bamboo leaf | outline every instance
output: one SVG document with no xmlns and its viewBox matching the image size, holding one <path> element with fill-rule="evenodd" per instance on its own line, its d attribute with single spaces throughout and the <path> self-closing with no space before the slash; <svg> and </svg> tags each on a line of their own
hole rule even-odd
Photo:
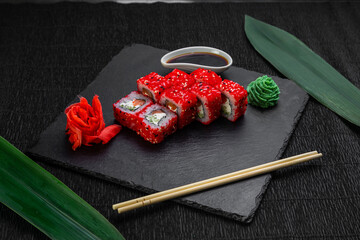
<svg viewBox="0 0 360 240">
<path fill-rule="evenodd" d="M 318 101 L 339 115 L 356 125 L 360 127 L 360 90 L 356 87 L 323 59 L 309 48 L 305 44 L 295 37 L 287 32 L 278 28 L 255 19 L 249 16 L 245 16 L 245 32 L 248 39 L 255 49 L 277 69 L 288 78 L 292 80 Z"/>
<path fill-rule="evenodd" d="M 0 137 L 0 201 L 17 213 L 51 238 L 56 239 L 76 240 L 83 239 L 124 239 L 114 226 L 109 223 L 102 215 L 60 181 L 29 158 L 8 142 L 4 138 Z"/>
</svg>

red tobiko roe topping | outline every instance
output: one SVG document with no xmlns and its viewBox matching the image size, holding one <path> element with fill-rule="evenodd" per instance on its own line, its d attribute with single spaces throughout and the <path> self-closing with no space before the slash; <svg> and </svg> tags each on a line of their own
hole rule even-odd
<svg viewBox="0 0 360 240">
<path fill-rule="evenodd" d="M 72 145 L 72 149 L 75 150 L 82 145 L 91 146 L 92 143 L 101 143 L 105 144 L 109 141 L 121 131 L 122 127 L 116 124 L 105 127 L 105 123 L 103 117 L 102 107 L 98 96 L 94 95 L 91 107 L 85 97 L 80 97 L 80 102 L 73 104 L 66 108 L 65 113 L 67 117 L 66 134 L 69 135 L 69 140 Z"/>
<path fill-rule="evenodd" d="M 167 98 L 171 99 L 174 103 L 179 105 L 186 109 L 190 107 L 195 106 L 197 102 L 197 100 L 196 96 L 189 91 L 188 90 L 184 90 L 181 86 L 173 86 L 172 88 L 168 89 L 163 93 Z"/>
<path fill-rule="evenodd" d="M 151 72 L 151 73 L 143 77 L 142 77 L 139 79 L 138 80 L 142 79 L 145 80 L 149 81 L 150 82 L 156 81 L 162 78 L 163 78 L 163 77 L 155 72 Z"/>
<path fill-rule="evenodd" d="M 137 80 L 138 91 L 142 92 L 145 95 L 151 98 L 156 102 L 158 102 L 160 98 L 160 96 L 164 90 L 169 88 L 172 86 L 171 82 L 166 80 L 165 78 L 158 74 L 154 72 L 151 72 L 151 73 Z M 141 87 L 143 84 L 144 88 Z"/>
<path fill-rule="evenodd" d="M 174 112 L 178 115 L 178 129 L 180 129 L 192 122 L 196 116 L 196 109 L 197 99 L 195 95 L 188 90 L 184 90 L 182 86 L 174 86 L 171 88 L 166 90 L 161 96 L 160 103 L 164 105 Z"/>
<path fill-rule="evenodd" d="M 176 69 L 174 69 L 174 70 L 165 76 L 164 78 L 171 81 L 174 80 L 176 80 L 180 78 L 186 78 L 191 75 L 186 73 L 183 71 Z"/>
<path fill-rule="evenodd" d="M 231 93 L 234 97 L 236 101 L 247 97 L 247 92 L 244 88 L 244 87 L 237 83 L 227 79 L 224 79 L 222 82 L 215 86 L 215 87 L 221 91 L 223 91 Z M 226 102 L 226 98 L 225 96 L 225 100 Z"/>
<path fill-rule="evenodd" d="M 201 117 L 199 121 L 206 125 L 209 124 L 220 116 L 220 113 L 222 101 L 222 95 L 220 91 L 213 87 L 207 84 L 200 82 L 198 82 L 193 85 L 190 89 L 190 91 L 196 95 L 199 99 L 198 102 L 198 107 L 203 104 L 204 106 L 204 111 L 206 111 L 208 116 L 208 120 L 205 119 L 201 119 L 204 117 Z"/>
<path fill-rule="evenodd" d="M 162 81 L 165 79 L 160 75 L 154 72 L 151 72 L 151 73 L 138 79 L 137 82 L 138 85 L 140 83 L 146 85 L 150 85 L 157 82 Z"/>
<path fill-rule="evenodd" d="M 219 84 L 222 80 L 222 78 L 214 72 L 210 70 L 204 69 L 199 68 L 191 73 L 191 76 L 198 82 L 203 82 L 210 85 L 214 87 L 215 85 Z"/>
<path fill-rule="evenodd" d="M 221 92 L 215 88 L 208 84 L 200 82 L 199 82 L 195 84 L 190 88 L 190 90 L 198 92 L 198 94 L 202 96 L 202 97 L 206 97 L 208 99 L 212 99 L 212 98 L 221 96 Z"/>
<path fill-rule="evenodd" d="M 225 117 L 229 120 L 234 122 L 235 121 L 241 116 L 244 114 L 247 108 L 247 92 L 244 88 L 244 87 L 237 83 L 226 79 L 223 80 L 223 81 L 216 86 L 215 87 L 222 92 L 223 96 L 223 104 L 227 99 L 227 95 L 231 96 L 233 100 L 233 108 L 234 106 L 233 112 L 231 116 L 223 116 Z"/>
<path fill-rule="evenodd" d="M 186 89 L 190 87 L 196 82 L 194 78 L 190 75 L 183 71 L 176 69 L 174 69 L 174 70 L 165 76 L 165 79 L 175 86 L 179 85 L 180 86 L 184 88 L 182 89 Z"/>
</svg>

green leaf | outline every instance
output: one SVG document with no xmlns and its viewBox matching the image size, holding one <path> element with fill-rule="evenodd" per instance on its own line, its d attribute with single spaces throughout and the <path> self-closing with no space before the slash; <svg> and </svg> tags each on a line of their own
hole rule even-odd
<svg viewBox="0 0 360 240">
<path fill-rule="evenodd" d="M 124 239 L 114 226 L 109 223 L 102 215 L 55 177 L 38 165 L 3 138 L 0 136 L 0 201 L 17 213 L 51 238 L 56 239 L 76 240 L 83 239 Z"/>
<path fill-rule="evenodd" d="M 356 125 L 360 127 L 360 90 L 356 87 L 323 59 L 309 48 L 305 44 L 295 37 L 287 32 L 278 28 L 255 19 L 249 16 L 245 16 L 245 33 L 250 42 L 259 53 L 284 75 L 295 82 L 314 98 L 327 107 L 339 115 Z"/>
</svg>

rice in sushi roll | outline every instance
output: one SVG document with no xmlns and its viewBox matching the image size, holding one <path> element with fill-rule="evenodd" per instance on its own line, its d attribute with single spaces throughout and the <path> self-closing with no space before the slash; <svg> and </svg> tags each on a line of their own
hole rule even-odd
<svg viewBox="0 0 360 240">
<path fill-rule="evenodd" d="M 247 92 L 244 87 L 237 83 L 226 79 L 215 86 L 222 94 L 222 99 L 221 112 L 222 116 L 233 122 L 234 122 L 241 116 L 245 113 L 247 106 Z"/>
<path fill-rule="evenodd" d="M 138 118 L 139 113 L 149 106 L 153 104 L 152 100 L 149 98 L 136 91 L 134 91 L 129 94 L 115 103 L 113 105 L 114 116 L 117 121 L 122 125 L 131 129 L 135 131 L 138 125 L 139 117 Z"/>
<path fill-rule="evenodd" d="M 214 72 L 210 70 L 204 69 L 199 68 L 191 73 L 191 75 L 197 82 L 201 82 L 205 83 L 214 87 L 222 81 L 222 78 Z"/>
<path fill-rule="evenodd" d="M 180 129 L 189 124 L 196 118 L 196 108 L 197 100 L 196 96 L 189 91 L 184 89 L 180 86 L 175 86 L 169 89 L 168 89 L 161 95 L 160 104 L 167 107 L 172 111 L 177 114 L 178 118 L 178 128 Z"/>
<path fill-rule="evenodd" d="M 137 80 L 137 85 L 138 91 L 142 93 L 143 95 L 147 96 L 152 99 L 156 102 L 159 102 L 162 92 L 172 86 L 172 84 L 163 77 L 158 74 L 154 72 L 151 73 Z"/>
<path fill-rule="evenodd" d="M 213 87 L 207 84 L 199 82 L 194 84 L 189 90 L 196 96 L 198 100 L 197 105 L 197 114 L 196 119 L 200 122 L 206 125 L 209 124 L 219 117 L 221 108 L 222 100 L 221 92 Z"/>
<path fill-rule="evenodd" d="M 140 123 L 138 128 L 137 133 L 145 139 L 145 140 L 155 144 L 159 143 L 163 141 L 165 137 L 175 132 L 177 128 L 177 115 L 168 109 L 158 104 L 153 104 L 147 108 L 139 114 Z"/>
<path fill-rule="evenodd" d="M 180 86 L 184 88 L 182 89 L 187 89 L 189 88 L 196 82 L 194 78 L 188 74 L 183 71 L 176 69 L 174 69 L 174 70 L 165 76 L 164 78 L 168 81 L 174 86 Z"/>
</svg>

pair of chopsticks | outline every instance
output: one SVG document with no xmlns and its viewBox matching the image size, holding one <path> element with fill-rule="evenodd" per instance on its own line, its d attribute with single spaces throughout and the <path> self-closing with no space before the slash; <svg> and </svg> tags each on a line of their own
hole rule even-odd
<svg viewBox="0 0 360 240">
<path fill-rule="evenodd" d="M 283 168 L 314 159 L 322 156 L 322 154 L 315 151 L 313 151 L 275 161 L 253 167 L 238 171 L 216 177 L 178 187 L 164 191 L 131 200 L 116 204 L 112 206 L 114 210 L 118 209 L 118 213 L 122 213 L 131 210 L 156 203 L 190 194 L 212 188 L 255 176 L 267 173 Z"/>
</svg>

